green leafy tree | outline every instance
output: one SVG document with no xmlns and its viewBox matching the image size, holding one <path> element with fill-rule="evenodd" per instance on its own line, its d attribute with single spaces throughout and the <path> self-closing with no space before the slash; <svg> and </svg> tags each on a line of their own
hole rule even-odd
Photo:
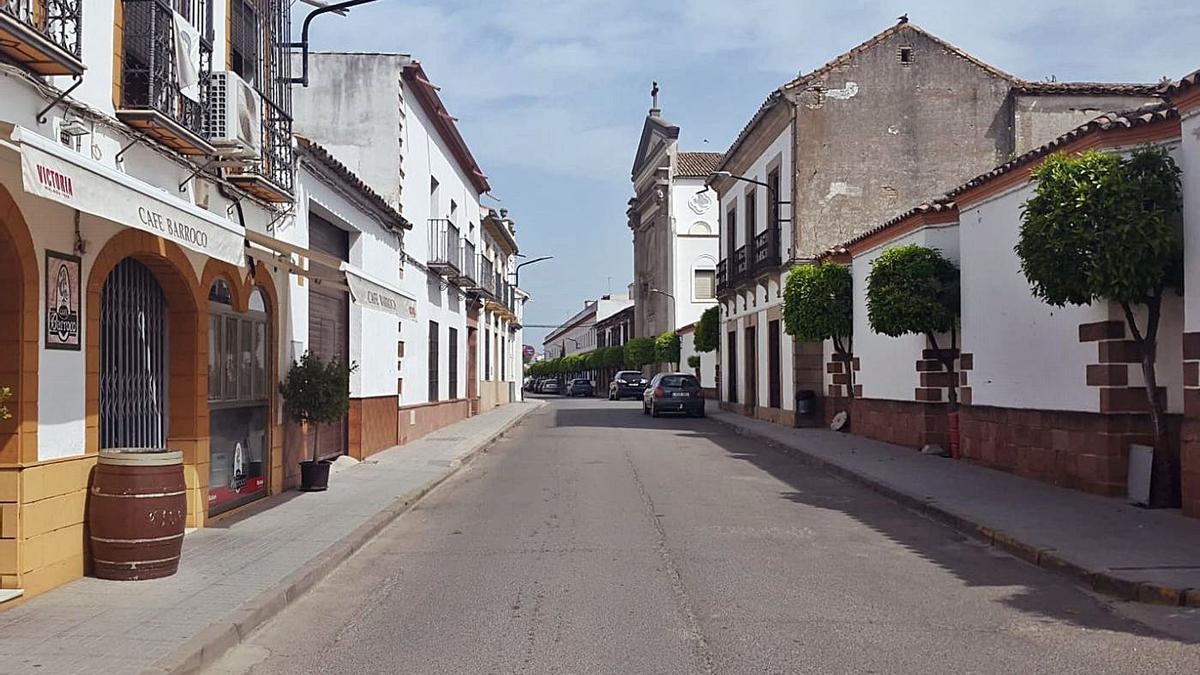
<svg viewBox="0 0 1200 675">
<path fill-rule="evenodd" d="M 624 350 L 621 346 L 605 347 L 603 353 L 603 366 L 606 368 L 619 368 L 623 366 L 625 362 L 625 357 Z"/>
<path fill-rule="evenodd" d="M 946 372 L 955 372 L 955 353 L 960 313 L 960 277 L 958 268 L 938 250 L 912 244 L 887 249 L 875 260 L 868 278 L 867 298 L 869 323 L 875 332 L 894 337 L 910 334 L 924 335 Z M 949 386 L 949 400 L 952 410 L 957 409 L 957 386 Z M 945 350 L 939 345 L 937 334 L 950 333 L 949 345 Z"/>
<path fill-rule="evenodd" d="M 700 368 L 701 364 L 701 358 L 698 354 L 696 355 L 692 355 L 687 358 L 687 365 L 691 368 L 695 369 Z"/>
<path fill-rule="evenodd" d="M 293 421 L 304 424 L 315 424 L 316 441 L 313 446 L 312 461 L 316 461 L 316 450 L 319 445 L 319 425 L 336 421 L 345 416 L 349 410 L 349 376 L 356 368 L 356 364 L 345 365 L 336 357 L 327 362 L 307 351 L 291 367 L 280 387 L 284 411 Z"/>
<path fill-rule="evenodd" d="M 784 296 L 784 322 L 786 331 L 799 340 L 807 342 L 831 340 L 835 351 L 846 364 L 847 371 L 853 379 L 853 371 L 850 367 L 853 355 L 853 281 L 849 266 L 832 263 L 818 265 L 803 265 L 795 268 L 790 272 L 786 282 Z M 853 398 L 853 380 L 848 392 Z"/>
<path fill-rule="evenodd" d="M 698 322 L 693 336 L 694 348 L 697 352 L 711 352 L 719 348 L 719 330 L 719 306 L 714 306 L 707 309 L 702 313 Z"/>
<path fill-rule="evenodd" d="M 639 337 L 629 340 L 624 347 L 624 359 L 625 365 L 631 368 L 639 368 L 650 364 L 655 363 L 655 341 L 647 337 Z"/>
<path fill-rule="evenodd" d="M 1178 217 L 1181 207 L 1180 170 L 1164 148 L 1140 148 L 1127 157 L 1092 150 L 1076 155 L 1052 154 L 1032 174 L 1036 187 L 1034 196 L 1024 205 L 1020 237 L 1015 249 L 1034 296 L 1053 306 L 1086 305 L 1101 300 L 1119 304 L 1139 353 L 1154 439 L 1151 503 L 1158 508 L 1179 504 L 1179 457 L 1168 441 L 1165 424 L 1165 402 L 1157 384 L 1155 366 L 1162 299 L 1166 290 L 1182 288 L 1183 242 Z M 1146 317 L 1140 326 L 1136 318 L 1143 309 Z"/>
<path fill-rule="evenodd" d="M 589 370 L 598 370 L 604 367 L 604 348 L 599 348 L 587 354 L 586 357 L 587 366 Z"/>
<path fill-rule="evenodd" d="M 677 370 L 680 358 L 681 350 L 681 339 L 678 333 L 674 331 L 667 331 L 659 335 L 655 342 L 655 360 L 660 363 L 671 363 Z"/>
</svg>

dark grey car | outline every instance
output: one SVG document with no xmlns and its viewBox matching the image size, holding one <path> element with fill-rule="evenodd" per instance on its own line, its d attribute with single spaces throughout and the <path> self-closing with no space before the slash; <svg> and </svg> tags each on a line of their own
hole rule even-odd
<svg viewBox="0 0 1200 675">
<path fill-rule="evenodd" d="M 568 397 L 582 396 L 587 397 L 591 397 L 594 393 L 593 386 L 590 380 L 578 378 L 570 381 L 567 387 L 566 393 Z"/>
<path fill-rule="evenodd" d="M 700 383 L 694 375 L 686 373 L 667 373 L 654 376 L 643 395 L 643 413 L 657 417 L 664 412 L 676 412 L 699 417 L 705 417 L 705 401 L 702 395 Z"/>
<path fill-rule="evenodd" d="M 642 397 L 648 383 L 640 371 L 618 371 L 609 386 L 609 400 L 619 400 L 626 397 Z"/>
</svg>

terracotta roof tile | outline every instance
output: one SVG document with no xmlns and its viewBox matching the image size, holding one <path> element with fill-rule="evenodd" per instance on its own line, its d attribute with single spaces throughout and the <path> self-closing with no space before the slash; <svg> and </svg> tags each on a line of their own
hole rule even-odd
<svg viewBox="0 0 1200 675">
<path fill-rule="evenodd" d="M 1144 126 L 1178 117 L 1178 111 L 1169 103 L 1163 102 L 1144 106 L 1135 110 L 1121 113 L 1115 112 L 1102 115 L 1074 129 L 1039 147 L 1029 151 L 1010 161 L 972 179 L 949 192 L 946 196 L 950 200 L 972 189 L 1057 151 L 1073 141 L 1092 132 Z"/>
<path fill-rule="evenodd" d="M 681 152 L 677 154 L 675 175 L 679 177 L 707 177 L 720 166 L 725 153 L 717 152 Z"/>
<path fill-rule="evenodd" d="M 311 157 L 358 191 L 380 210 L 388 215 L 393 227 L 407 229 L 412 229 L 412 224 L 399 212 L 352 171 L 320 145 L 312 140 L 296 134 L 297 142 L 302 153 Z"/>
<path fill-rule="evenodd" d="M 1158 96 L 1161 86 L 1157 84 L 1135 83 L 1075 82 L 1036 82 L 1022 81 L 1014 87 L 1015 93 L 1033 95 L 1052 95 L 1056 94 L 1073 95 L 1117 95 L 1140 96 Z"/>
<path fill-rule="evenodd" d="M 841 244 L 827 250 L 816 258 L 821 260 L 847 253 L 851 247 L 903 222 L 916 215 L 954 211 L 958 206 L 953 202 L 943 197 L 932 201 L 920 204 L 875 227 L 861 233 Z"/>
<path fill-rule="evenodd" d="M 1184 76 L 1176 81 L 1167 83 L 1162 87 L 1161 91 L 1164 95 L 1169 96 L 1175 95 L 1191 89 L 1200 85 L 1200 70 L 1196 70 Z"/>
</svg>

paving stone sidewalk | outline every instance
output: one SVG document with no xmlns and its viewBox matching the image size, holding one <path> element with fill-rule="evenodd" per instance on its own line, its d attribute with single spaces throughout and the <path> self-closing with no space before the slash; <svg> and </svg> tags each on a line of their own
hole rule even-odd
<svg viewBox="0 0 1200 675">
<path fill-rule="evenodd" d="M 1097 591 L 1125 599 L 1160 604 L 1200 607 L 1200 519 L 1184 518 L 1178 510 L 1148 510 L 1128 505 L 1124 501 L 1057 487 L 963 461 L 919 454 L 916 450 L 825 429 L 794 429 L 711 408 L 708 416 L 742 433 L 776 444 L 803 461 L 820 466 L 879 491 L 920 512 L 1005 549 L 1037 565 L 1069 575 Z"/>
<path fill-rule="evenodd" d="M 110 582 L 85 577 L 0 613 L 0 673 L 161 673 L 194 671 L 211 661 L 318 581 L 418 499 L 457 470 L 459 466 L 544 403 L 526 402 L 507 405 L 442 429 L 406 445 L 387 450 L 332 475 L 327 493 L 284 493 L 234 521 L 188 533 L 178 574 L 166 579 L 137 582 Z"/>
</svg>

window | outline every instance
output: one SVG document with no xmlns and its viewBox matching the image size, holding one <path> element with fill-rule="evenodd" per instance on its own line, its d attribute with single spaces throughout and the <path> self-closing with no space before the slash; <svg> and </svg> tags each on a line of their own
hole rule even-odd
<svg viewBox="0 0 1200 675">
<path fill-rule="evenodd" d="M 438 181 L 435 177 L 431 177 L 430 182 L 430 197 L 429 218 L 434 219 L 439 218 L 439 187 L 440 185 Z"/>
<path fill-rule="evenodd" d="M 439 400 L 440 337 L 440 327 L 438 323 L 430 320 L 429 325 L 428 354 L 428 401 L 434 402 Z"/>
<path fill-rule="evenodd" d="M 757 194 L 754 188 L 745 193 L 745 221 L 744 226 L 746 234 L 744 242 L 748 245 L 753 245 L 757 222 L 757 215 L 756 211 L 757 205 Z"/>
<path fill-rule="evenodd" d="M 232 0 L 230 23 L 231 27 L 230 44 L 230 59 L 232 70 L 253 87 L 262 91 L 270 91 L 261 80 L 262 62 L 262 33 L 258 9 L 252 0 Z"/>
<path fill-rule="evenodd" d="M 732 258 L 737 248 L 736 242 L 737 218 L 736 203 L 729 210 L 726 215 L 726 235 L 727 239 L 726 254 L 726 258 Z"/>
<path fill-rule="evenodd" d="M 708 222 L 701 221 L 697 221 L 691 225 L 688 233 L 689 235 L 700 236 L 707 236 L 712 234 L 711 227 Z"/>
<path fill-rule="evenodd" d="M 911 64 L 913 60 L 913 51 L 911 46 L 904 46 L 899 49 L 899 54 L 898 54 L 900 63 L 906 65 Z"/>
<path fill-rule="evenodd" d="M 457 381 L 458 383 L 458 332 L 456 328 L 450 327 L 448 331 L 448 399 L 453 400 L 458 398 Z"/>
<path fill-rule="evenodd" d="M 498 357 L 500 365 L 500 380 L 505 380 L 507 376 L 506 373 L 506 340 L 504 337 L 500 337 L 500 345 Z"/>
<path fill-rule="evenodd" d="M 768 211 L 768 228 L 778 227 L 780 215 L 779 208 L 779 202 L 781 198 L 779 195 L 780 183 L 780 176 L 779 167 L 769 170 L 767 181 L 769 187 L 768 192 L 768 199 L 771 200 Z"/>
<path fill-rule="evenodd" d="M 255 289 L 251 292 L 248 313 L 236 313 L 231 305 L 229 287 L 224 280 L 218 279 L 210 289 L 209 346 L 208 362 L 209 366 L 208 399 L 214 402 L 243 403 L 264 401 L 269 397 L 267 349 L 268 342 L 266 305 L 261 290 Z"/>
<path fill-rule="evenodd" d="M 715 270 L 709 269 L 701 269 L 694 272 L 695 277 L 694 284 L 694 296 L 696 300 L 709 300 L 714 299 L 715 277 Z"/>
</svg>

